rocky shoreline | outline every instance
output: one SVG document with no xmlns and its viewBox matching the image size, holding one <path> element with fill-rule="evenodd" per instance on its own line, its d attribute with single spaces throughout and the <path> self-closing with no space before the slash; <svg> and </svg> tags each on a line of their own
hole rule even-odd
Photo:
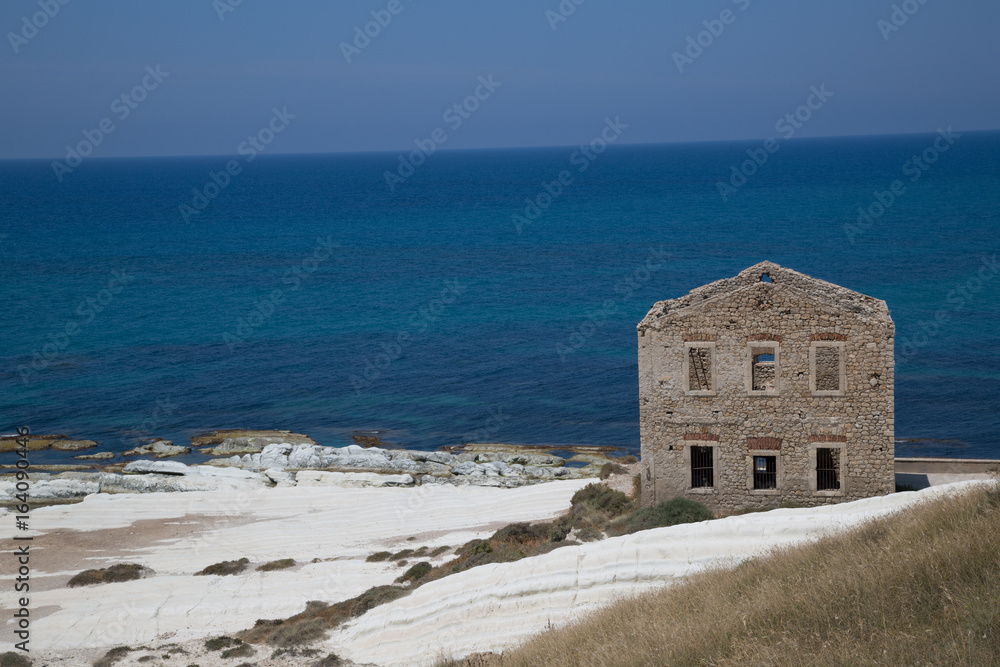
<svg viewBox="0 0 1000 667">
<path fill-rule="evenodd" d="M 45 465 L 49 472 L 31 472 L 33 500 L 68 503 L 94 493 L 137 493 L 233 490 L 299 486 L 370 487 L 445 485 L 511 488 L 560 479 L 597 478 L 603 465 L 620 460 L 610 456 L 607 447 L 575 447 L 559 452 L 570 456 L 557 456 L 544 447 L 497 444 L 468 444 L 438 451 L 424 451 L 355 445 L 329 447 L 316 444 L 309 436 L 283 431 L 218 431 L 192 439 L 192 445 L 204 454 L 216 457 L 203 464 L 192 465 L 160 459 L 192 451 L 159 439 L 125 453 L 121 456 L 151 456 L 126 463 L 92 464 L 82 471 L 73 466 Z M 14 502 L 14 480 L 0 480 L 0 504 Z M 68 441 L 59 436 L 38 436 L 33 439 L 37 451 L 44 443 L 56 448 Z M 83 456 L 92 461 L 108 460 L 105 451 Z"/>
</svg>

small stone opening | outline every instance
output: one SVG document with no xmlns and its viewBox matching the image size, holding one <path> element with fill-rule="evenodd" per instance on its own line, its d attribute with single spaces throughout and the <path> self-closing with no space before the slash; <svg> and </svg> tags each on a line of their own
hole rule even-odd
<svg viewBox="0 0 1000 667">
<path fill-rule="evenodd" d="M 775 352 L 773 347 L 754 347 L 752 350 L 752 366 L 751 370 L 752 378 L 752 389 L 755 391 L 773 391 L 776 387 L 776 369 Z"/>
<path fill-rule="evenodd" d="M 815 351 L 815 390 L 820 391 L 840 391 L 840 359 L 841 349 L 836 346 L 818 346 Z"/>
<path fill-rule="evenodd" d="M 761 282 L 770 283 L 774 282 L 773 281 L 771 277 L 768 273 L 764 273 L 761 277 Z"/>
<path fill-rule="evenodd" d="M 712 352 L 711 348 L 703 347 L 690 347 L 688 350 L 688 383 L 689 391 L 711 391 L 712 387 Z"/>
</svg>

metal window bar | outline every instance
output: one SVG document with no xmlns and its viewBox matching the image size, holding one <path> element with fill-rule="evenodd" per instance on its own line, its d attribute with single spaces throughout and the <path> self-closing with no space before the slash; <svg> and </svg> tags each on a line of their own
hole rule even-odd
<svg viewBox="0 0 1000 667">
<path fill-rule="evenodd" d="M 774 489 L 777 487 L 776 456 L 755 456 L 753 475 L 754 489 Z"/>
<path fill-rule="evenodd" d="M 816 454 L 817 470 L 816 468 L 817 480 L 817 490 L 840 490 L 839 469 L 839 450 L 832 448 L 817 448 Z"/>
<path fill-rule="evenodd" d="M 697 488 L 714 487 L 713 447 L 693 446 L 691 449 L 691 488 Z"/>
</svg>

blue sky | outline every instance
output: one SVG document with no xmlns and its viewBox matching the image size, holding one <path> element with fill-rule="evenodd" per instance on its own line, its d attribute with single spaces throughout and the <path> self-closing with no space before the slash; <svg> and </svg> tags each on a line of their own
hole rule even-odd
<svg viewBox="0 0 1000 667">
<path fill-rule="evenodd" d="M 447 149 L 571 145 L 590 139 L 608 116 L 629 124 L 626 143 L 762 139 L 776 135 L 775 123 L 807 102 L 811 87 L 824 85 L 833 95 L 797 130 L 796 137 L 932 132 L 941 125 L 969 131 L 1000 127 L 1000 39 L 1000 4 L 992 0 L 840 0 L 833 2 L 778 0 L 590 0 L 486 1 L 454 0 L 298 0 L 286 3 L 244 0 L 181 0 L 166 2 L 7 0 L 0 11 L 1 158 L 55 158 L 107 118 L 115 125 L 94 156 L 227 155 L 268 123 L 275 107 L 295 116 L 269 149 L 271 153 L 401 150 L 440 127 L 448 129 Z M 478 76 L 489 77 L 500 84 L 453 132 L 442 119 L 445 111 L 476 92 Z M 123 120 L 111 103 L 141 84 L 150 66 L 168 73 Z M 341 47 L 372 19 L 373 11 L 392 18 L 348 63 Z M 682 54 L 699 35 L 704 47 L 678 69 L 674 52 Z M 41 28 L 25 27 L 45 4 L 54 15 L 36 19 Z"/>
</svg>

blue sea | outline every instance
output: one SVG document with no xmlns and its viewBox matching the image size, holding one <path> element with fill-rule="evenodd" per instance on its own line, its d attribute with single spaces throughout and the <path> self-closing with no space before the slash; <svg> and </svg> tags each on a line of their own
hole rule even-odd
<svg viewBox="0 0 1000 667">
<path fill-rule="evenodd" d="M 897 455 L 1000 458 L 1000 280 L 995 263 L 1000 244 L 1000 133 L 965 133 L 949 144 L 933 134 L 787 141 L 761 165 L 748 162 L 763 142 L 619 146 L 586 155 L 576 148 L 436 152 L 390 189 L 384 173 L 401 165 L 396 153 L 288 156 L 109 159 L 88 158 L 59 181 L 48 161 L 0 161 L 0 434 L 26 424 L 34 431 L 96 440 L 118 452 L 156 435 L 184 445 L 193 435 L 220 428 L 290 429 L 335 447 L 351 443 L 352 433 L 376 433 L 386 443 L 423 450 L 475 440 L 548 445 L 609 445 L 637 451 L 639 445 L 636 325 L 651 306 L 766 259 L 887 301 L 897 326 L 896 419 Z M 47 451 L 35 457 L 38 462 L 67 460 L 70 455 Z"/>
</svg>

